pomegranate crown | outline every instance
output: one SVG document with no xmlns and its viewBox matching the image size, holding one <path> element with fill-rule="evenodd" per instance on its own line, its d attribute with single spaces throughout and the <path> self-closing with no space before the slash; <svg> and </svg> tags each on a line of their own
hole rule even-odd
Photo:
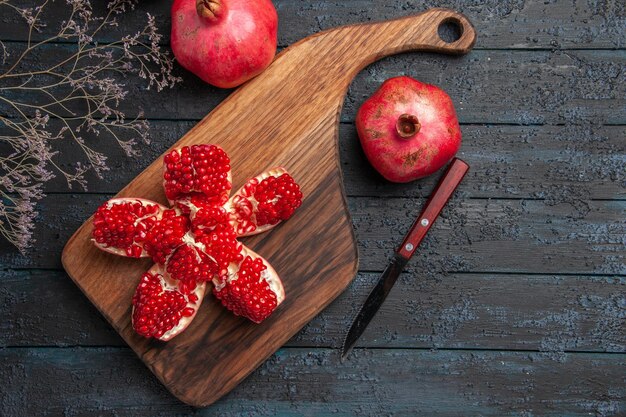
<svg viewBox="0 0 626 417">
<path fill-rule="evenodd" d="M 217 20 L 224 10 L 224 6 L 221 0 L 196 0 L 196 10 L 199 16 L 210 21 Z"/>
</svg>

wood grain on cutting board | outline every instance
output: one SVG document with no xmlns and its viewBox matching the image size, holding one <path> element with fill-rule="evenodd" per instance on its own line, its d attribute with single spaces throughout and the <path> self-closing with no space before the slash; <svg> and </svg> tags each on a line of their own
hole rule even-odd
<svg viewBox="0 0 626 417">
<path fill-rule="evenodd" d="M 239 188 L 246 179 L 274 166 L 283 165 L 301 185 L 304 196 L 303 205 L 291 219 L 267 233 L 243 239 L 244 243 L 269 261 L 282 278 L 287 298 L 270 318 L 258 325 L 231 314 L 210 296 L 205 299 L 194 321 L 184 333 L 167 343 L 144 339 L 133 331 L 130 320 L 131 298 L 142 273 L 149 268 L 151 261 L 118 257 L 98 250 L 90 242 L 91 218 L 69 240 L 63 253 L 63 265 L 79 287 L 166 387 L 181 400 L 195 406 L 208 406 L 230 390 L 283 344 L 345 289 L 355 275 L 358 266 L 356 244 L 343 190 L 337 146 L 338 119 L 346 90 L 354 75 L 367 64 L 388 55 L 413 50 L 460 54 L 468 52 L 474 44 L 475 32 L 465 17 L 447 9 L 433 9 L 422 14 L 387 22 L 341 27 L 306 38 L 282 52 L 265 72 L 236 91 L 176 143 L 173 147 L 202 143 L 213 143 L 222 146 L 230 156 L 233 174 L 233 189 Z M 119 193 L 117 197 L 142 197 L 166 203 L 161 181 L 162 155 Z M 437 30 L 441 23 L 449 20 L 457 22 L 462 29 L 461 39 L 449 44 L 439 38 Z"/>
</svg>

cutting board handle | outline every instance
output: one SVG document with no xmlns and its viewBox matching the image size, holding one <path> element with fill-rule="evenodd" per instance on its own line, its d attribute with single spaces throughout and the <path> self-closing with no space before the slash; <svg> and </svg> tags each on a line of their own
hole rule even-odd
<svg viewBox="0 0 626 417">
<path fill-rule="evenodd" d="M 398 19 L 376 23 L 366 24 L 368 32 L 373 33 L 368 38 L 368 42 L 362 44 L 362 49 L 369 52 L 369 55 L 375 59 L 398 53 L 417 50 L 451 54 L 464 54 L 470 51 L 476 41 L 476 33 L 472 25 L 464 15 L 453 10 L 442 8 L 434 8 L 420 14 Z M 447 23 L 457 26 L 460 36 L 457 40 L 448 43 L 439 36 L 439 26 Z"/>
<path fill-rule="evenodd" d="M 474 27 L 464 15 L 453 10 L 444 8 L 433 8 L 422 13 L 392 20 L 340 27 L 321 32 L 293 45 L 282 53 L 286 54 L 289 50 L 308 50 L 301 55 L 308 55 L 307 65 L 316 68 L 320 78 L 341 82 L 346 87 L 360 70 L 375 61 L 388 56 L 404 52 L 415 51 L 433 52 L 458 55 L 468 53 L 476 42 L 476 33 Z M 458 39 L 449 43 L 443 40 L 439 35 L 439 26 L 447 23 L 456 25 L 460 35 Z"/>
</svg>

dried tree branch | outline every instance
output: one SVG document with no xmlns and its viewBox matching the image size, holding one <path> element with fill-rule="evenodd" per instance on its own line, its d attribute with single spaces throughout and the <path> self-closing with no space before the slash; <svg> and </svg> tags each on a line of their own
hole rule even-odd
<svg viewBox="0 0 626 417">
<path fill-rule="evenodd" d="M 86 189 L 85 173 L 92 171 L 100 178 L 107 169 L 106 155 L 93 149 L 93 140 L 111 140 L 129 156 L 137 155 L 139 142 L 149 143 L 147 121 L 140 116 L 128 120 L 118 105 L 126 98 L 127 92 L 119 76 L 135 75 L 147 81 L 147 87 L 159 90 L 172 87 L 180 80 L 172 75 L 173 61 L 159 46 L 161 36 L 157 31 L 154 18 L 148 14 L 146 24 L 142 30 L 108 43 L 95 42 L 96 35 L 106 28 L 115 27 L 120 14 L 133 10 L 137 0 L 114 0 L 109 3 L 105 16 L 94 16 L 90 2 L 86 0 L 64 0 L 70 6 L 67 19 L 60 23 L 58 32 L 42 41 L 33 41 L 34 34 L 46 26 L 45 16 L 51 5 L 62 0 L 45 0 L 38 6 L 31 8 L 20 7 L 12 0 L 0 0 L 0 9 L 6 14 L 13 13 L 21 17 L 28 28 L 27 41 L 22 51 L 11 51 L 0 41 L 0 234 L 24 253 L 32 242 L 36 202 L 44 196 L 43 187 L 44 183 L 59 175 L 65 179 L 69 188 L 76 185 Z M 58 59 L 45 69 L 28 69 L 29 57 L 46 47 L 55 48 L 60 40 L 73 42 L 54 52 Z M 72 159 L 77 161 L 71 169 L 62 168 L 57 160 L 60 141 L 71 141 Z"/>
</svg>

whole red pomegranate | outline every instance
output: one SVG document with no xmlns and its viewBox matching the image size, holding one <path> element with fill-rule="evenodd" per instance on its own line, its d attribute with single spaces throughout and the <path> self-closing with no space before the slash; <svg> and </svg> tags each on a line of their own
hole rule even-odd
<svg viewBox="0 0 626 417">
<path fill-rule="evenodd" d="M 175 0 L 171 10 L 172 20 L 171 44 L 175 57 L 182 66 L 196 75 L 206 82 L 221 88 L 231 88 L 239 85 L 261 73 L 272 61 L 275 55 L 277 42 L 277 28 L 278 20 L 276 11 L 271 0 Z"/>
<path fill-rule="evenodd" d="M 461 144 L 461 133 L 453 104 L 449 96 L 439 88 L 405 76 L 387 79 L 381 86 L 358 110 L 356 120 L 357 131 L 366 156 L 375 169 L 388 180 L 394 182 L 409 182 L 430 175 L 449 162 L 459 149 Z"/>
</svg>

